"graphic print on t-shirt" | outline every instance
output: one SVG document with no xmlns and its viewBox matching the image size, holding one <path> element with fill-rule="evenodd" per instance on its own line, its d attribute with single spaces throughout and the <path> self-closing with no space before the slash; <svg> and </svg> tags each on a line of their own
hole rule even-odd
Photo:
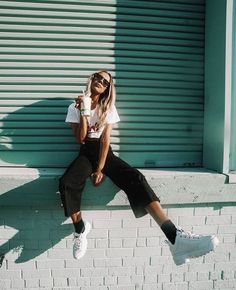
<svg viewBox="0 0 236 290">
<path fill-rule="evenodd" d="M 99 131 L 99 127 L 97 121 L 94 125 L 90 124 L 89 123 L 88 134 L 89 138 L 92 134 L 93 136 L 93 133 L 98 133 Z"/>
<path fill-rule="evenodd" d="M 99 119 L 96 108 L 93 110 L 91 110 L 91 113 L 89 123 L 88 137 L 91 138 L 100 138 L 105 126 L 98 128 Z M 80 123 L 80 111 L 76 108 L 75 107 L 75 103 L 72 103 L 68 108 L 67 116 L 65 122 L 72 123 Z M 117 111 L 115 105 L 113 105 L 109 110 L 107 115 L 106 122 L 108 124 L 114 124 L 120 121 L 120 119 Z"/>
</svg>

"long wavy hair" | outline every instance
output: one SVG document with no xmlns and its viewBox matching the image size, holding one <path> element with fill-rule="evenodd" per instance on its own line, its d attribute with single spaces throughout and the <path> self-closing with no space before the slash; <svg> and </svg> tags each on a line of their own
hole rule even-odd
<svg viewBox="0 0 236 290">
<path fill-rule="evenodd" d="M 108 71 L 104 70 L 102 70 L 97 73 L 101 73 L 103 72 L 109 75 L 110 79 L 110 83 L 108 87 L 106 89 L 100 96 L 98 103 L 97 113 L 99 118 L 99 121 L 97 125 L 99 129 L 100 128 L 103 127 L 106 123 L 106 119 L 108 111 L 109 110 L 111 106 L 115 104 L 116 97 L 116 93 L 114 84 L 113 79 L 111 75 Z M 91 95 L 91 84 L 93 80 L 94 74 L 89 77 L 86 88 L 86 95 Z"/>
</svg>

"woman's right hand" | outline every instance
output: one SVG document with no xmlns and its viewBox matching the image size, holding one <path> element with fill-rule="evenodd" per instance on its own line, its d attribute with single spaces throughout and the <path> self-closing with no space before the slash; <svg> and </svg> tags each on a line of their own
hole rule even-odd
<svg viewBox="0 0 236 290">
<path fill-rule="evenodd" d="M 78 96 L 75 100 L 76 104 L 75 103 L 75 108 L 80 109 L 81 105 L 82 101 L 83 103 L 84 96 L 80 95 L 82 96 Z"/>
</svg>

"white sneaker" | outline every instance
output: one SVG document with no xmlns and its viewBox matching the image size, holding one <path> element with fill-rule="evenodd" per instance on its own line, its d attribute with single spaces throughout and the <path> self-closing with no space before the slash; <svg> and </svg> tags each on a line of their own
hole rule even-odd
<svg viewBox="0 0 236 290">
<path fill-rule="evenodd" d="M 74 240 L 73 251 L 73 255 L 75 259 L 80 259 L 85 255 L 87 248 L 87 244 L 88 244 L 86 236 L 90 232 L 91 226 L 89 222 L 85 221 L 84 222 L 85 228 L 84 232 L 80 234 L 76 233 L 74 233 Z"/>
<path fill-rule="evenodd" d="M 177 234 L 174 246 L 171 242 L 167 241 L 175 263 L 177 265 L 181 265 L 187 262 L 189 262 L 189 258 L 194 258 L 202 256 L 210 252 L 215 250 L 216 246 L 220 243 L 217 237 L 213 235 L 198 235 L 183 231 L 181 228 L 177 228 Z"/>
</svg>

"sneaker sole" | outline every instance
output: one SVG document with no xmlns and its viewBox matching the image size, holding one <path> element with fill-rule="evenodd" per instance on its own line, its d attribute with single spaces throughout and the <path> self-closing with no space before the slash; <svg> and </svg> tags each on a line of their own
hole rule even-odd
<svg viewBox="0 0 236 290">
<path fill-rule="evenodd" d="M 193 252 L 191 252 L 191 257 L 188 253 L 184 255 L 175 255 L 177 256 L 173 257 L 174 261 L 177 266 L 181 265 L 190 261 L 190 258 L 197 258 L 207 254 L 213 251 L 215 251 L 216 248 L 219 243 L 218 237 L 214 236 L 208 248 L 203 250 L 197 250 Z"/>
<path fill-rule="evenodd" d="M 82 252 L 81 253 L 79 256 L 74 256 L 75 259 L 78 260 L 82 258 L 85 254 L 87 250 L 87 243 L 88 245 L 87 240 L 87 236 L 91 229 L 91 227 L 90 223 L 86 222 L 88 223 L 86 224 L 84 233 L 86 241 L 84 251 Z"/>
</svg>

